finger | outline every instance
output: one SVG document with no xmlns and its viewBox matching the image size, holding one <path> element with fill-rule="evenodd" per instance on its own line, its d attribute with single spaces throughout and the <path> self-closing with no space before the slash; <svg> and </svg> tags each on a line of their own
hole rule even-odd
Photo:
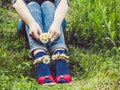
<svg viewBox="0 0 120 90">
<path fill-rule="evenodd" d="M 51 29 L 50 28 L 48 32 L 51 36 L 52 39 L 55 34 L 55 32 Z"/>
<path fill-rule="evenodd" d="M 34 38 L 34 32 L 30 32 L 29 35 L 30 36 L 33 38 Z"/>
<path fill-rule="evenodd" d="M 40 34 L 42 34 L 41 30 L 38 30 L 37 32 L 40 37 Z"/>
<path fill-rule="evenodd" d="M 56 33 L 55 32 L 51 32 L 51 38 L 53 38 L 54 37 Z"/>
<path fill-rule="evenodd" d="M 35 33 L 33 33 L 34 38 L 39 41 L 40 39 L 39 40 L 39 35 L 36 31 Z"/>
<path fill-rule="evenodd" d="M 51 38 L 51 42 L 52 41 L 56 40 L 59 36 L 58 32 L 57 34 L 56 32 L 55 35 Z"/>
<path fill-rule="evenodd" d="M 42 31 L 39 27 L 38 32 L 39 35 L 42 34 Z"/>
<path fill-rule="evenodd" d="M 54 38 L 55 41 L 59 36 L 59 35 L 60 34 L 56 33 L 53 38 Z"/>
<path fill-rule="evenodd" d="M 32 30 L 31 32 L 30 30 L 29 35 L 32 36 L 33 34 Z"/>
<path fill-rule="evenodd" d="M 51 30 L 49 30 L 48 33 L 51 33 Z"/>
<path fill-rule="evenodd" d="M 52 30 L 50 29 L 49 28 L 48 33 L 51 33 Z"/>
<path fill-rule="evenodd" d="M 55 34 L 56 33 L 52 32 L 51 35 L 50 41 L 54 41 L 55 39 L 54 40 Z"/>
</svg>

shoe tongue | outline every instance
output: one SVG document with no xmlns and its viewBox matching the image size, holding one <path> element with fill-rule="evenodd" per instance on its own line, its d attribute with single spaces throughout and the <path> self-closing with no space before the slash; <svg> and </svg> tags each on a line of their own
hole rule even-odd
<svg viewBox="0 0 120 90">
<path fill-rule="evenodd" d="M 47 77 L 44 81 L 44 83 L 51 83 L 52 81 L 48 78 Z"/>
<path fill-rule="evenodd" d="M 57 82 L 60 83 L 67 83 L 67 81 L 63 78 L 62 78 Z"/>
</svg>

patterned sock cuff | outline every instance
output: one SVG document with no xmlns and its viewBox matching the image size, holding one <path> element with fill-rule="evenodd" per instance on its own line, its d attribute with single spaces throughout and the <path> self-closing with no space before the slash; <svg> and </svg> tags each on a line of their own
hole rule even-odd
<svg viewBox="0 0 120 90">
<path fill-rule="evenodd" d="M 34 57 L 34 59 L 37 59 L 47 54 L 44 52 L 38 52 Z"/>
<path fill-rule="evenodd" d="M 53 54 L 59 54 L 57 53 L 62 54 L 64 54 L 62 53 L 66 54 L 66 51 L 64 50 L 56 50 L 56 52 L 55 50 Z"/>
</svg>

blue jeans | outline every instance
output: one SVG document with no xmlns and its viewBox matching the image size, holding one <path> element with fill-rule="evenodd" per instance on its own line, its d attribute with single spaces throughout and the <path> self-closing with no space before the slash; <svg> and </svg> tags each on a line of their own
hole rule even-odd
<svg viewBox="0 0 120 90">
<path fill-rule="evenodd" d="M 38 23 L 42 30 L 42 32 L 48 32 L 49 29 L 54 19 L 55 10 L 56 10 L 55 4 L 54 4 L 49 1 L 44 1 L 46 2 L 43 2 L 41 6 L 38 3 L 34 2 L 30 2 L 27 6 L 31 14 L 37 23 Z M 41 49 L 47 51 L 49 47 L 50 52 L 51 51 L 52 52 L 57 49 L 61 48 L 66 50 L 67 49 L 64 38 L 64 33 L 63 28 L 65 27 L 66 23 L 64 20 L 60 28 L 61 32 L 61 34 L 59 38 L 54 41 L 47 44 L 47 45 L 42 43 L 39 41 L 37 41 L 30 36 L 29 33 L 29 28 L 26 24 L 25 27 L 27 28 L 25 28 L 27 35 L 30 47 L 30 50 L 31 54 L 34 50 L 39 49 Z M 18 30 L 21 30 L 22 27 L 23 29 L 24 23 L 22 22 L 23 21 L 19 22 L 18 26 Z"/>
</svg>

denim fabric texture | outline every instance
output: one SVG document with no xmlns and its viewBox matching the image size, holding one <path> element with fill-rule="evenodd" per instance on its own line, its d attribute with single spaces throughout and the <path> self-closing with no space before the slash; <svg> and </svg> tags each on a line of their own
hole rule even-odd
<svg viewBox="0 0 120 90">
<path fill-rule="evenodd" d="M 43 2 L 40 6 L 39 4 L 35 2 L 31 2 L 27 4 L 27 6 L 31 14 L 37 23 L 38 23 L 42 30 L 42 32 L 48 32 L 49 29 L 54 19 L 55 9 L 56 11 L 56 5 L 49 1 L 47 1 Z M 18 31 L 20 32 L 24 32 L 26 30 L 27 35 L 30 47 L 30 50 L 31 54 L 34 50 L 39 49 L 41 49 L 47 51 L 46 44 L 44 44 L 39 41 L 34 40 L 30 35 L 29 37 L 29 27 L 26 25 L 25 25 L 23 20 L 21 19 L 20 18 L 18 25 Z M 51 52 L 52 52 L 57 49 L 60 48 L 62 48 L 66 50 L 67 48 L 65 44 L 64 35 L 64 30 L 66 26 L 66 22 L 64 19 L 63 23 L 60 28 L 61 28 L 60 31 L 61 29 L 61 33 L 60 37 L 57 37 L 59 38 L 54 41 L 49 43 L 48 42 L 48 47 Z"/>
</svg>

